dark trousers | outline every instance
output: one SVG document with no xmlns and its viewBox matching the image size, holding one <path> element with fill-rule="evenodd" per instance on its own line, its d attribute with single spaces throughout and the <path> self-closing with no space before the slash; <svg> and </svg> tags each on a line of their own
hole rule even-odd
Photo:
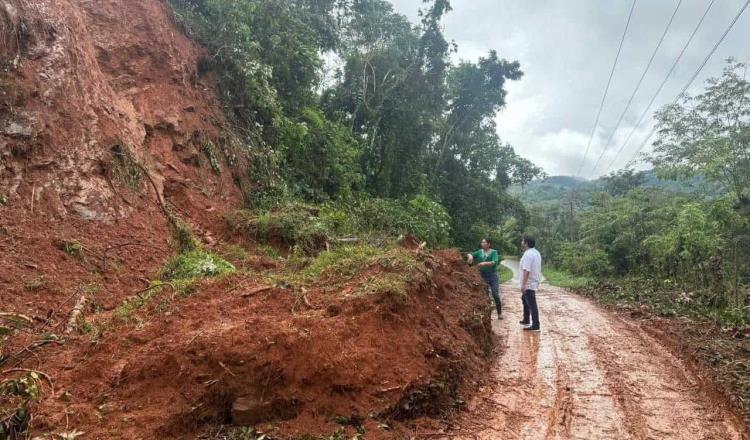
<svg viewBox="0 0 750 440">
<path fill-rule="evenodd" d="M 501 315 L 502 311 L 502 305 L 500 296 L 499 285 L 499 281 L 498 274 L 495 270 L 491 272 L 480 272 L 481 276 L 490 289 L 492 297 L 494 301 L 498 314 Z"/>
<path fill-rule="evenodd" d="M 540 328 L 539 315 L 537 303 L 536 298 L 536 291 L 532 290 L 526 290 L 522 296 L 523 310 L 523 322 L 532 324 L 532 328 Z"/>
</svg>

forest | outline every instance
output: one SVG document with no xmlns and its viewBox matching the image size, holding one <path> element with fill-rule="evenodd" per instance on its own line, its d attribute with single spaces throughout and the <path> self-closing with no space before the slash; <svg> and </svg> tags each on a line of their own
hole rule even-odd
<svg viewBox="0 0 750 440">
<path fill-rule="evenodd" d="M 499 137 L 494 117 L 506 104 L 505 82 L 519 80 L 523 74 L 520 63 L 506 60 L 493 51 L 475 61 L 453 61 L 459 48 L 442 34 L 441 19 L 452 10 L 448 0 L 425 3 L 420 22 L 415 25 L 396 12 L 388 1 L 334 0 L 208 1 L 172 0 L 176 14 L 185 31 L 209 50 L 202 68 L 215 74 L 227 112 L 241 136 L 237 154 L 249 156 L 253 189 L 247 192 L 249 205 L 256 210 L 270 210 L 301 203 L 325 206 L 323 223 L 337 233 L 353 233 L 358 224 L 339 231 L 336 216 L 352 219 L 352 211 L 362 209 L 380 213 L 382 224 L 392 225 L 400 232 L 415 232 L 435 244 L 474 247 L 478 238 L 514 218 L 518 235 L 529 220 L 525 206 L 506 192 L 511 184 L 524 184 L 542 175 L 542 170 L 519 155 Z"/>
</svg>

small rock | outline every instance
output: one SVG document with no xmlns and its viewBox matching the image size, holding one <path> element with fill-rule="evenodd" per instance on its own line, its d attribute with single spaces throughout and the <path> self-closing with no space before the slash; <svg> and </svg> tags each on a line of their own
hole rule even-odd
<svg viewBox="0 0 750 440">
<path fill-rule="evenodd" d="M 5 134 L 12 137 L 17 137 L 28 138 L 33 136 L 33 129 L 29 126 L 23 125 L 17 122 L 10 121 L 6 124 L 2 131 Z"/>
</svg>

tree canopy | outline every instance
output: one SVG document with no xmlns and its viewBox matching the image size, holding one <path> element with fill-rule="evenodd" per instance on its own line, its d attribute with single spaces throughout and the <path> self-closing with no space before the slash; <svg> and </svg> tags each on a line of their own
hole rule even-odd
<svg viewBox="0 0 750 440">
<path fill-rule="evenodd" d="M 426 0 L 416 25 L 395 11 L 389 2 L 382 0 L 170 0 L 187 33 L 208 49 L 208 56 L 202 62 L 202 71 L 215 71 L 228 114 L 246 137 L 251 162 L 270 169 L 256 171 L 254 191 L 273 192 L 272 200 L 296 198 L 317 203 L 354 195 L 410 200 L 423 195 L 447 208 L 455 238 L 461 245 L 473 240 L 473 226 L 496 227 L 515 217 L 520 230 L 528 217 L 522 205 L 505 191 L 512 184 L 524 184 L 543 173 L 540 169 L 521 157 L 499 137 L 495 117 L 506 105 L 506 81 L 520 80 L 522 72 L 518 62 L 504 60 L 494 50 L 476 61 L 452 62 L 457 46 L 444 37 L 441 20 L 452 10 L 449 0 Z M 324 58 L 341 61 L 337 72 L 324 71 Z M 254 196 L 251 200 L 269 200 Z"/>
</svg>

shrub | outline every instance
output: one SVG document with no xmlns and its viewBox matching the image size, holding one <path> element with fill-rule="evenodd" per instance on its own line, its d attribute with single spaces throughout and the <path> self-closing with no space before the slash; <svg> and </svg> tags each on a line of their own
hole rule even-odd
<svg viewBox="0 0 750 440">
<path fill-rule="evenodd" d="M 329 240 L 329 231 L 318 216 L 319 211 L 315 208 L 302 204 L 295 203 L 276 210 L 256 215 L 248 211 L 239 211 L 227 217 L 227 221 L 235 229 L 243 232 L 252 238 L 264 242 L 271 242 L 278 240 L 285 244 L 298 247 L 306 254 L 316 254 L 321 251 Z"/>
<path fill-rule="evenodd" d="M 235 269 L 233 265 L 222 258 L 218 256 L 203 250 L 196 250 L 180 254 L 169 261 L 161 273 L 160 277 L 163 281 L 184 280 L 222 276 L 233 272 Z"/>
<path fill-rule="evenodd" d="M 409 200 L 402 200 L 372 198 L 360 196 L 325 205 L 321 211 L 321 218 L 324 224 L 331 230 L 340 235 L 395 237 L 406 234 L 411 234 L 435 246 L 445 246 L 450 244 L 450 216 L 442 205 L 426 196 L 421 195 Z"/>
<path fill-rule="evenodd" d="M 375 256 L 382 253 L 382 249 L 366 245 L 357 245 L 353 246 L 340 246 L 321 253 L 306 267 L 302 273 L 305 278 L 315 278 L 329 274 L 347 278 L 355 275 Z"/>
<path fill-rule="evenodd" d="M 607 254 L 603 251 L 599 249 L 586 246 L 576 242 L 566 242 L 560 244 L 559 248 L 555 257 L 555 265 L 564 271 L 576 275 L 584 275 L 603 276 L 612 273 L 613 270 L 609 263 Z"/>
</svg>

